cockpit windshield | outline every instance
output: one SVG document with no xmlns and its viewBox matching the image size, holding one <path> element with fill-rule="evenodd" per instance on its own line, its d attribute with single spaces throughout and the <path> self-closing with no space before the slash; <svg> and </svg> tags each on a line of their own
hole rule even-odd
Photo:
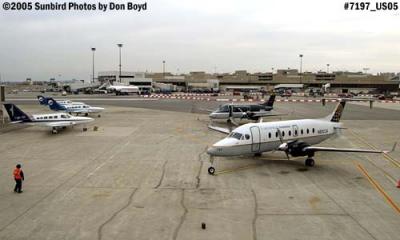
<svg viewBox="0 0 400 240">
<path fill-rule="evenodd" d="M 228 136 L 228 137 L 233 138 L 240 140 L 242 136 L 242 134 L 240 133 L 235 132 L 231 132 Z"/>
<path fill-rule="evenodd" d="M 229 112 L 229 106 L 227 105 L 223 105 L 219 107 L 219 112 Z"/>
</svg>

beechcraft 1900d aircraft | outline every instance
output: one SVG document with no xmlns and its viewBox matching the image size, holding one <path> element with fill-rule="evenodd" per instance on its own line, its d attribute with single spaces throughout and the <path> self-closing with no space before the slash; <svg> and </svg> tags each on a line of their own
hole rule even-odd
<svg viewBox="0 0 400 240">
<path fill-rule="evenodd" d="M 334 112 L 325 118 L 319 119 L 306 119 L 283 121 L 252 123 L 245 124 L 235 129 L 230 133 L 228 129 L 220 128 L 209 125 L 209 128 L 229 134 L 227 137 L 219 141 L 210 147 L 207 152 L 210 156 L 211 165 L 213 162 L 213 156 L 228 156 L 247 155 L 251 154 L 258 155 L 262 153 L 276 150 L 285 152 L 288 160 L 290 156 L 296 157 L 303 156 L 307 156 L 305 163 L 306 166 L 314 166 L 315 163 L 313 159 L 316 152 L 321 151 L 346 152 L 379 153 L 388 153 L 395 150 L 396 142 L 391 151 L 364 149 L 342 148 L 324 147 L 312 146 L 326 140 L 336 134 L 338 130 L 342 128 L 339 121 L 346 103 L 344 100 L 338 103 Z M 209 174 L 214 174 L 215 169 L 212 165 L 208 170 Z"/>
<path fill-rule="evenodd" d="M 86 124 L 93 121 L 94 119 L 88 117 L 84 117 L 72 116 L 66 113 L 41 114 L 36 114 L 30 116 L 22 111 L 17 106 L 13 104 L 8 103 L 3 105 L 4 106 L 9 116 L 12 123 L 24 124 L 33 125 L 51 128 L 53 134 L 57 134 L 59 129 L 63 129 L 68 126 L 70 126 L 82 124 Z M 85 126 L 83 129 L 85 132 L 87 129 Z"/>
<path fill-rule="evenodd" d="M 87 117 L 89 113 L 99 113 L 101 112 L 105 109 L 101 107 L 93 107 L 86 104 L 70 104 L 62 105 L 52 98 L 49 98 L 48 101 L 49 108 L 54 111 L 64 111 L 70 113 L 74 113 L 78 114 L 82 113 L 86 115 Z M 100 117 L 100 113 L 98 116 Z"/>
<path fill-rule="evenodd" d="M 235 123 L 233 119 L 243 119 L 258 120 L 263 117 L 270 116 L 276 116 L 276 114 L 272 114 L 269 112 L 273 109 L 273 105 L 275 100 L 275 95 L 271 95 L 269 99 L 263 103 L 259 104 L 235 104 L 231 103 L 222 105 L 216 110 L 210 113 L 209 117 L 213 120 L 216 119 L 223 119 L 229 122 Z"/>
</svg>

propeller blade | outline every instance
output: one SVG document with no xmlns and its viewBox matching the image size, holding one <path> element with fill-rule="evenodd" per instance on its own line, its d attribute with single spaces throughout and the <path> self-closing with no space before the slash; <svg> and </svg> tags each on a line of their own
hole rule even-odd
<svg viewBox="0 0 400 240">
<path fill-rule="evenodd" d="M 283 139 L 280 129 L 278 128 L 277 130 L 278 136 L 281 142 L 282 143 L 283 143 Z"/>
</svg>

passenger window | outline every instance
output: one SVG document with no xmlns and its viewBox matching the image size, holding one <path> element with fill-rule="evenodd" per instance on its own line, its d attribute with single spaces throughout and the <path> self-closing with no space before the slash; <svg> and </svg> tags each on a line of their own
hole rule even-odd
<svg viewBox="0 0 400 240">
<path fill-rule="evenodd" d="M 282 137 L 286 136 L 285 135 L 285 132 L 283 130 L 282 132 Z"/>
<path fill-rule="evenodd" d="M 301 129 L 301 135 L 303 135 L 304 131 L 303 133 L 303 129 Z"/>
<path fill-rule="evenodd" d="M 291 131 L 289 129 L 288 135 L 291 136 Z"/>
<path fill-rule="evenodd" d="M 271 138 L 271 133 L 268 133 L 268 137 Z"/>
<path fill-rule="evenodd" d="M 246 134 L 245 135 L 246 140 L 249 140 L 250 139 L 250 135 Z"/>
<path fill-rule="evenodd" d="M 44 119 L 47 119 L 47 117 L 44 117 Z"/>
<path fill-rule="evenodd" d="M 315 133 L 315 129 L 313 127 L 312 132 L 313 133 Z"/>
<path fill-rule="evenodd" d="M 59 116 L 54 116 L 54 119 L 57 119 L 58 117 Z"/>
<path fill-rule="evenodd" d="M 277 131 L 275 135 L 276 137 L 277 139 L 278 137 L 278 133 Z"/>
<path fill-rule="evenodd" d="M 295 135 L 298 135 L 298 131 L 296 129 L 295 131 Z"/>
<path fill-rule="evenodd" d="M 52 119 L 54 117 L 50 116 L 49 115 L 49 119 Z"/>
<path fill-rule="evenodd" d="M 307 134 L 309 134 L 309 129 L 307 129 Z"/>
</svg>

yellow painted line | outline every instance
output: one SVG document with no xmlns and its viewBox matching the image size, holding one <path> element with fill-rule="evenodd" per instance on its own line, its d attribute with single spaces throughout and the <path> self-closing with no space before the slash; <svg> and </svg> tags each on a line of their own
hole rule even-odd
<svg viewBox="0 0 400 240">
<path fill-rule="evenodd" d="M 366 169 L 359 163 L 357 163 L 357 165 L 358 169 L 362 172 L 373 187 L 380 193 L 394 210 L 399 214 L 400 214 L 400 208 L 393 200 L 384 190 L 377 181 L 372 178 L 368 173 Z"/>
<path fill-rule="evenodd" d="M 376 147 L 365 140 L 360 136 L 353 131 L 354 130 L 349 129 L 351 134 L 357 138 L 358 140 L 372 148 L 372 149 L 377 150 L 379 150 Z M 400 168 L 400 163 L 396 160 L 386 153 L 383 153 L 383 157 L 388 160 L 391 164 L 399 168 Z"/>
</svg>

